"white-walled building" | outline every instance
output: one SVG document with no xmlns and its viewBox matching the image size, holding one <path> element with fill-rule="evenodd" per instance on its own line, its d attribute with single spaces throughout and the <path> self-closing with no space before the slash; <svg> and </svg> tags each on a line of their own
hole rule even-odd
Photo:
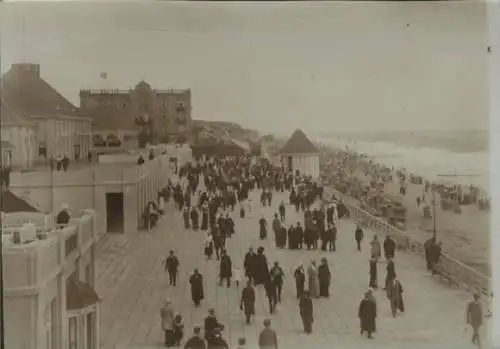
<svg viewBox="0 0 500 349">
<path fill-rule="evenodd" d="M 33 166 L 37 155 L 35 149 L 35 135 L 36 137 L 35 123 L 16 113 L 9 108 L 4 101 L 0 101 L 0 112 L 2 152 L 2 165 L 6 166 L 23 167 L 28 168 Z"/>
<path fill-rule="evenodd" d="M 39 64 L 23 63 L 14 64 L 1 78 L 2 90 L 2 104 L 7 106 L 10 115 L 9 119 L 17 124 L 5 129 L 2 117 L 2 140 L 9 140 L 13 146 L 12 157 L 14 167 L 29 168 L 36 164 L 46 164 L 49 157 L 66 156 L 73 161 L 87 161 L 88 152 L 92 149 L 92 118 L 83 117 L 77 112 L 77 108 L 46 81 L 41 77 Z M 20 126 L 20 120 L 25 122 Z"/>
<path fill-rule="evenodd" d="M 311 176 L 313 180 L 318 178 L 320 174 L 320 152 L 307 137 L 301 129 L 297 129 L 290 138 L 280 150 L 281 162 L 286 168 L 292 170 L 295 174 L 297 170 L 302 175 L 306 175 Z"/>
<path fill-rule="evenodd" d="M 6 349 L 99 349 L 99 298 L 94 289 L 95 279 L 95 246 L 97 242 L 95 215 L 94 211 L 88 210 L 80 217 L 71 219 L 69 224 L 63 229 L 55 228 L 54 216 L 37 213 L 29 213 L 23 212 L 7 214 L 2 213 L 2 223 L 3 257 L 5 336 Z"/>
</svg>

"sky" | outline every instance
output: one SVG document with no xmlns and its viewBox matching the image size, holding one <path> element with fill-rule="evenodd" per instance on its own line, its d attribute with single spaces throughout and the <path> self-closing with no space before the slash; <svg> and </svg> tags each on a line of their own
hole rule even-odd
<svg viewBox="0 0 500 349">
<path fill-rule="evenodd" d="M 488 27 L 485 3 L 456 2 L 290 3 L 173 3 L 153 2 L 87 3 L 24 3 L 3 4 L 0 16 L 2 73 L 16 62 L 40 63 L 42 77 L 73 103 L 79 104 L 78 91 L 83 88 L 132 88 L 143 79 L 157 89 L 192 88 L 192 118 L 197 119 L 231 121 L 259 131 L 285 135 L 297 128 L 313 134 L 358 131 L 476 129 L 488 129 Z M 100 77 L 102 71 L 107 73 L 107 81 Z"/>
</svg>

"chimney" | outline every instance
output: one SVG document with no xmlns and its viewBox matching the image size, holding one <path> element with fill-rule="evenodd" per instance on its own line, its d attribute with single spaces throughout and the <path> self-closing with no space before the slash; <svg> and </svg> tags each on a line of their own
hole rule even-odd
<svg viewBox="0 0 500 349">
<path fill-rule="evenodd" d="M 36 76 L 38 78 L 40 78 L 40 66 L 39 64 L 25 63 L 15 63 L 17 64 L 12 64 L 12 65 L 11 69 L 15 71 L 17 73 L 32 74 Z"/>
</svg>

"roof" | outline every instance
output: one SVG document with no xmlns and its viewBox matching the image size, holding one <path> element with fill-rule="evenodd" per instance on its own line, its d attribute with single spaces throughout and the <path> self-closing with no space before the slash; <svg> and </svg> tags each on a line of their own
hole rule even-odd
<svg viewBox="0 0 500 349">
<path fill-rule="evenodd" d="M 296 129 L 290 138 L 281 149 L 280 152 L 282 154 L 319 154 L 320 152 L 316 147 L 307 137 L 303 131 L 299 129 Z"/>
<path fill-rule="evenodd" d="M 67 310 L 80 310 L 97 303 L 101 300 L 92 286 L 86 282 L 69 279 L 66 289 L 66 300 Z"/>
<path fill-rule="evenodd" d="M 34 123 L 30 121 L 25 117 L 13 111 L 7 104 L 4 100 L 0 100 L 0 113 L 1 123 L 2 127 L 7 126 L 34 126 Z"/>
<path fill-rule="evenodd" d="M 11 191 L 7 190 L 0 193 L 1 197 L 0 204 L 0 211 L 5 213 L 24 212 L 40 212 L 32 206 L 22 199 L 15 195 Z"/>
<path fill-rule="evenodd" d="M 62 114 L 72 116 L 78 116 L 76 113 L 76 107 L 47 82 L 41 78 L 38 72 L 26 71 L 19 67 L 13 67 L 2 76 L 2 94 L 4 99 L 13 110 L 28 117 L 32 114 L 47 114 L 51 115 L 56 114 Z"/>
</svg>

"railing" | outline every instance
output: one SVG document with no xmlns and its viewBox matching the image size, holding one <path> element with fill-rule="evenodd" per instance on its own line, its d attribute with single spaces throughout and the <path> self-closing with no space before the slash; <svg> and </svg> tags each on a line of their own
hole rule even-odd
<svg viewBox="0 0 500 349">
<path fill-rule="evenodd" d="M 325 188 L 325 195 L 330 195 L 334 192 L 337 197 L 342 197 L 342 200 L 349 210 L 353 219 L 363 224 L 368 228 L 378 233 L 387 234 L 391 235 L 396 244 L 399 249 L 409 250 L 421 256 L 425 256 L 425 251 L 424 246 L 421 242 L 414 239 L 410 235 L 394 226 L 362 209 L 349 198 L 334 189 L 335 188 Z M 490 278 L 444 253 L 442 253 L 438 264 L 438 268 L 445 271 L 453 280 L 458 286 L 472 292 L 489 296 L 490 294 Z"/>
<path fill-rule="evenodd" d="M 114 95 L 127 94 L 127 95 L 134 91 L 134 89 L 84 89 L 80 90 L 80 95 L 92 95 L 101 94 Z M 190 89 L 157 89 L 152 91 L 154 91 L 154 93 L 161 94 L 179 94 L 183 93 L 190 92 Z"/>
</svg>

